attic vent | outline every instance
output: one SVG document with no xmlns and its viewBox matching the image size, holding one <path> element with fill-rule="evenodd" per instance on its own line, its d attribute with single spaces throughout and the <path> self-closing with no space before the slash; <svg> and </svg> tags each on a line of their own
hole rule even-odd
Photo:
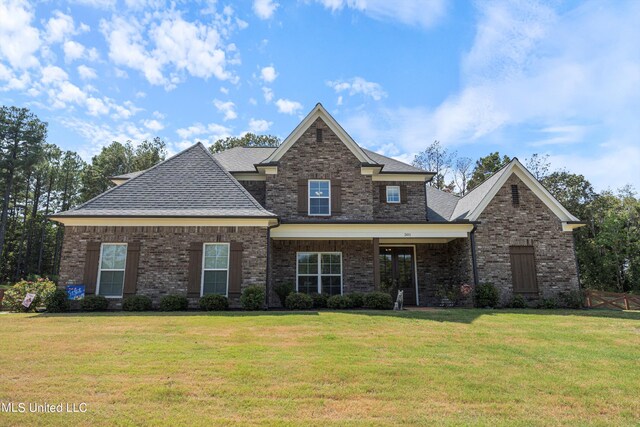
<svg viewBox="0 0 640 427">
<path fill-rule="evenodd" d="M 520 201 L 518 185 L 511 185 L 512 200 L 512 204 L 514 207 L 518 207 L 520 205 Z"/>
<path fill-rule="evenodd" d="M 316 142 L 322 142 L 323 140 L 323 131 L 321 128 L 317 128 L 316 131 Z"/>
</svg>

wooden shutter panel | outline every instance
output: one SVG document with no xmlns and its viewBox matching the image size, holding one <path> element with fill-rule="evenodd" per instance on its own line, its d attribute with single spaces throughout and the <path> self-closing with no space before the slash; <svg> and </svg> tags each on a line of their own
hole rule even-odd
<svg viewBox="0 0 640 427">
<path fill-rule="evenodd" d="M 203 242 L 192 242 L 189 249 L 188 283 L 187 286 L 187 296 L 193 298 L 200 297 L 201 291 L 202 258 Z"/>
<path fill-rule="evenodd" d="M 342 213 L 341 206 L 341 179 L 336 179 L 331 181 L 331 210 L 332 214 L 335 213 Z"/>
<path fill-rule="evenodd" d="M 400 188 L 400 199 L 401 203 L 407 203 L 408 196 L 407 195 L 407 189 L 406 185 L 401 185 Z"/>
<path fill-rule="evenodd" d="M 385 203 L 387 202 L 386 195 L 386 185 L 382 185 L 379 187 L 380 193 L 380 203 Z"/>
<path fill-rule="evenodd" d="M 298 213 L 303 214 L 308 214 L 308 183 L 307 179 L 299 179 L 298 184 Z"/>
<path fill-rule="evenodd" d="M 140 242 L 130 242 L 127 246 L 127 254 L 125 272 L 123 296 L 135 295 L 136 291 L 138 269 L 140 253 Z"/>
<path fill-rule="evenodd" d="M 95 294 L 99 264 L 100 250 L 100 242 L 92 241 L 88 241 L 87 246 L 85 260 L 85 266 L 83 279 L 85 287 L 85 294 Z"/>
<path fill-rule="evenodd" d="M 243 246 L 242 242 L 231 242 L 230 245 L 229 273 L 229 290 L 228 288 L 229 297 L 235 296 L 239 296 L 241 292 L 242 274 L 242 264 Z"/>
<path fill-rule="evenodd" d="M 534 250 L 533 246 L 510 246 L 510 253 L 512 276 L 513 291 L 517 293 L 538 293 Z"/>
</svg>

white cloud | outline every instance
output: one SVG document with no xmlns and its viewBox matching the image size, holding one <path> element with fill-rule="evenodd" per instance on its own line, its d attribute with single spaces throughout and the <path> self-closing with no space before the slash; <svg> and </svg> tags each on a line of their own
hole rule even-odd
<svg viewBox="0 0 640 427">
<path fill-rule="evenodd" d="M 273 100 L 274 94 L 271 88 L 265 87 L 262 88 L 262 89 L 265 102 L 269 103 Z"/>
<path fill-rule="evenodd" d="M 253 7 L 254 12 L 259 18 L 264 20 L 269 19 L 272 17 L 276 9 L 280 5 L 272 0 L 254 0 Z"/>
<path fill-rule="evenodd" d="M 251 118 L 249 122 L 249 131 L 254 133 L 258 133 L 268 131 L 272 125 L 274 123 L 263 119 L 255 119 Z"/>
<path fill-rule="evenodd" d="M 81 4 L 82 5 L 89 6 L 101 9 L 113 9 L 116 4 L 116 0 L 72 0 L 73 3 Z"/>
<path fill-rule="evenodd" d="M 275 68 L 272 66 L 268 66 L 261 69 L 261 79 L 267 83 L 272 83 L 276 79 L 278 75 L 276 72 Z"/>
<path fill-rule="evenodd" d="M 595 164 L 585 159 L 608 159 L 620 162 L 615 173 L 603 175 L 594 185 L 615 187 L 627 182 L 640 182 L 637 169 L 629 165 L 640 164 L 640 156 L 635 148 L 640 128 L 636 113 L 640 110 L 640 54 L 636 40 L 640 40 L 640 30 L 636 17 L 640 15 L 640 2 L 620 3 L 604 9 L 597 0 L 560 13 L 532 2 L 478 3 L 480 16 L 473 45 L 464 56 L 460 90 L 450 95 L 437 107 L 381 107 L 377 112 L 357 113 L 346 120 L 345 126 L 363 140 L 377 141 L 380 145 L 394 142 L 405 152 L 415 152 L 437 138 L 447 145 L 489 144 L 513 155 L 528 155 L 542 145 L 551 150 L 554 166 L 575 165 L 577 171 L 585 169 L 569 159 L 576 150 L 580 153 L 574 157 L 584 164 Z M 567 144 L 573 144 L 571 156 L 562 154 Z M 588 177 L 597 175 L 593 172 L 584 174 Z"/>
<path fill-rule="evenodd" d="M 164 125 L 160 122 L 158 120 L 152 119 L 148 119 L 150 120 L 145 120 L 142 122 L 144 126 L 152 131 L 156 131 L 156 132 L 161 130 L 164 129 Z"/>
<path fill-rule="evenodd" d="M 299 102 L 286 99 L 278 99 L 275 103 L 280 113 L 289 114 L 294 114 L 303 108 L 303 107 Z"/>
<path fill-rule="evenodd" d="M 194 123 L 194 124 L 185 128 L 179 128 L 176 132 L 179 137 L 184 140 L 178 144 L 181 148 L 185 148 L 193 144 L 194 141 L 200 141 L 206 144 L 214 142 L 219 139 L 231 136 L 231 129 L 220 124 L 212 123 L 205 125 L 201 123 Z"/>
<path fill-rule="evenodd" d="M 228 95 L 229 91 L 229 89 L 225 87 L 220 87 L 220 92 L 226 95 Z"/>
<path fill-rule="evenodd" d="M 18 0 L 9 0 L 0 2 L 0 59 L 6 59 L 11 66 L 16 69 L 25 69 L 39 65 L 39 61 L 34 55 L 41 45 L 39 32 L 35 27 L 31 26 L 31 22 L 34 16 L 33 9 L 28 3 Z"/>
<path fill-rule="evenodd" d="M 447 4 L 446 0 L 432 0 L 428 1 L 420 0 L 398 0 L 394 1 L 384 0 L 316 0 L 326 8 L 336 11 L 346 8 L 357 10 L 377 20 L 386 20 L 395 21 L 409 25 L 430 28 L 442 19 L 446 12 Z"/>
<path fill-rule="evenodd" d="M 95 70 L 85 65 L 81 65 L 76 68 L 81 79 L 85 80 L 89 80 L 97 78 L 97 75 Z"/>
<path fill-rule="evenodd" d="M 226 102 L 216 99 L 212 102 L 218 111 L 224 114 L 224 121 L 232 120 L 237 118 L 237 114 L 235 110 L 235 104 L 230 101 Z"/>
<path fill-rule="evenodd" d="M 225 40 L 236 26 L 230 15 L 215 15 L 215 19 L 207 24 L 196 21 L 185 21 L 179 12 L 173 11 L 154 15 L 158 20 L 139 20 L 132 16 L 122 17 L 117 16 L 108 21 L 102 19 L 100 27 L 109 45 L 109 56 L 115 65 L 128 67 L 140 71 L 151 84 L 164 86 L 168 89 L 173 89 L 182 79 L 180 73 L 187 73 L 192 76 L 206 79 L 210 77 L 235 82 L 239 78 L 227 69 L 229 62 L 226 51 L 235 53 L 235 45 L 231 44 L 225 46 Z M 236 64 L 240 61 L 234 57 L 231 62 Z"/>
<path fill-rule="evenodd" d="M 370 82 L 361 77 L 356 77 L 346 80 L 339 80 L 326 82 L 328 86 L 333 88 L 337 94 L 346 91 L 352 96 L 356 94 L 361 94 L 370 97 L 375 100 L 378 101 L 387 96 L 387 93 L 385 92 L 380 84 L 374 82 Z"/>
<path fill-rule="evenodd" d="M 85 47 L 81 44 L 77 42 L 69 40 L 69 41 L 64 42 L 63 49 L 65 56 L 65 60 L 69 62 L 82 58 L 85 52 Z"/>
<path fill-rule="evenodd" d="M 54 16 L 49 19 L 46 25 L 46 40 L 50 43 L 57 43 L 62 42 L 75 33 L 75 27 L 73 19 L 70 15 L 67 15 L 59 11 L 55 11 L 53 14 Z"/>
</svg>

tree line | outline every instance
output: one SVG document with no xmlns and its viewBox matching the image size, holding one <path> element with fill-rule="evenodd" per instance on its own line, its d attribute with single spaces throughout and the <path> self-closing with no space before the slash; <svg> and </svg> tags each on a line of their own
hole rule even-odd
<svg viewBox="0 0 640 427">
<path fill-rule="evenodd" d="M 56 277 L 59 268 L 64 229 L 46 218 L 49 214 L 70 209 L 95 197 L 113 186 L 109 177 L 148 169 L 167 157 L 166 143 L 158 137 L 135 146 L 129 141 L 123 143 L 113 140 L 87 163 L 76 153 L 47 142 L 47 124 L 26 108 L 2 106 L 0 112 L 0 191 L 3 195 L 0 216 L 0 283 L 11 282 L 32 275 Z M 564 171 L 551 171 L 548 157 L 535 154 L 524 164 L 567 209 L 588 224 L 574 232 L 582 282 L 586 287 L 614 291 L 640 291 L 640 203 L 631 185 L 616 191 L 596 192 L 586 177 Z M 475 161 L 451 152 L 436 141 L 415 157 L 414 165 L 437 173 L 430 184 L 442 190 L 462 195 L 466 194 L 510 161 L 510 157 L 494 152 Z M 248 134 L 220 139 L 208 147 L 212 153 L 239 146 L 275 147 L 281 142 L 276 136 Z"/>
</svg>

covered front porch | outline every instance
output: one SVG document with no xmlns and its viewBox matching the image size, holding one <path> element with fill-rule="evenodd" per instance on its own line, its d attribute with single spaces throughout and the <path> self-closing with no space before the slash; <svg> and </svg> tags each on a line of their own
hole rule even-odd
<svg viewBox="0 0 640 427">
<path fill-rule="evenodd" d="M 270 287 L 279 282 L 291 282 L 297 291 L 306 293 L 345 294 L 356 292 L 370 292 L 376 290 L 388 292 L 395 298 L 399 290 L 403 291 L 405 304 L 409 306 L 440 306 L 442 290 L 457 287 L 464 283 L 473 284 L 470 240 L 469 235 L 473 230 L 473 224 L 431 224 L 427 223 L 397 224 L 283 224 L 271 230 L 270 265 Z M 279 306 L 278 298 L 271 292 L 270 306 Z"/>
</svg>

